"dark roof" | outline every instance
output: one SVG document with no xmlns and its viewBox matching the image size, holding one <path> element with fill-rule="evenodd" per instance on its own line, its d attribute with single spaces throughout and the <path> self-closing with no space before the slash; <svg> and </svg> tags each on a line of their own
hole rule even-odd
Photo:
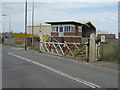
<svg viewBox="0 0 120 90">
<path fill-rule="evenodd" d="M 62 21 L 58 22 L 45 22 L 52 25 L 57 24 L 75 24 L 84 25 L 82 23 L 74 21 Z"/>
<path fill-rule="evenodd" d="M 45 22 L 52 25 L 63 24 L 72 24 L 85 25 L 88 27 L 91 27 L 88 25 L 90 25 L 94 28 L 96 29 L 94 25 L 89 21 L 83 21 L 79 22 L 75 21 L 61 21 L 57 22 Z"/>
</svg>

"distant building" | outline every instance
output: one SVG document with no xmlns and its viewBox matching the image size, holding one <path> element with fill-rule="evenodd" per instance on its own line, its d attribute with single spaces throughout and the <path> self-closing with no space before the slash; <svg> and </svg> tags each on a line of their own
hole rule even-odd
<svg viewBox="0 0 120 90">
<path fill-rule="evenodd" d="M 12 38 L 15 38 L 15 44 L 18 45 L 25 45 L 25 34 L 24 33 L 22 34 L 17 33 L 19 34 L 12 34 Z M 27 34 L 27 46 L 32 46 L 32 34 Z M 34 39 L 34 42 L 38 42 L 39 40 L 39 36 L 37 35 L 33 35 Z"/>
<path fill-rule="evenodd" d="M 34 35 L 38 35 L 40 38 L 42 42 L 44 38 L 46 38 L 46 36 L 50 36 L 51 35 L 51 25 L 46 23 L 37 24 L 33 26 L 34 31 L 33 32 Z M 32 34 L 32 26 L 28 26 L 28 28 L 27 28 L 27 34 Z M 45 37 L 44 37 L 45 36 Z M 46 39 L 45 40 L 46 40 Z"/>
<path fill-rule="evenodd" d="M 76 43 L 80 43 L 88 41 L 89 37 L 90 39 L 90 34 L 93 33 L 97 34 L 96 33 L 96 29 L 95 27 L 91 22 L 87 21 L 82 22 L 70 21 L 66 21 L 62 22 L 45 22 L 52 25 L 51 34 L 51 36 L 60 42 L 64 41 L 69 42 Z M 53 38 L 52 41 L 55 41 Z"/>
<path fill-rule="evenodd" d="M 109 32 L 98 30 L 96 30 L 96 38 L 98 34 L 109 34 Z"/>
<path fill-rule="evenodd" d="M 115 34 L 98 34 L 97 37 L 97 39 L 101 39 L 101 36 L 105 36 L 105 39 L 116 39 L 116 38 Z"/>
</svg>

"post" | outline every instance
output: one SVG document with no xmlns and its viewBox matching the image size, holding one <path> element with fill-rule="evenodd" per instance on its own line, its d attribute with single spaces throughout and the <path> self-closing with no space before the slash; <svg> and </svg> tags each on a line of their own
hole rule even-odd
<svg viewBox="0 0 120 90">
<path fill-rule="evenodd" d="M 9 34 L 9 39 L 10 37 L 11 26 L 11 16 L 5 15 L 1 15 L 4 16 L 8 16 L 9 20 L 9 32 L 8 30 Z M 3 29 L 4 31 L 4 26 Z"/>
<path fill-rule="evenodd" d="M 9 16 L 9 34 L 11 30 L 11 16 Z"/>
<path fill-rule="evenodd" d="M 100 59 L 100 43 L 99 41 L 98 48 L 98 59 Z"/>
<path fill-rule="evenodd" d="M 101 60 L 103 57 L 103 43 L 101 43 Z"/>
<path fill-rule="evenodd" d="M 34 24 L 34 0 L 33 0 L 32 13 L 32 48 L 34 44 L 34 39 L 33 35 L 34 31 L 34 26 L 33 28 Z"/>
<path fill-rule="evenodd" d="M 26 0 L 25 11 L 25 50 L 27 50 L 27 0 Z"/>
<path fill-rule="evenodd" d="M 118 44 L 118 60 L 120 60 L 120 33 L 119 31 L 119 35 Z"/>
<path fill-rule="evenodd" d="M 89 40 L 88 38 L 88 42 L 86 46 L 86 54 L 87 62 L 89 62 Z"/>
<path fill-rule="evenodd" d="M 90 36 L 90 41 L 89 54 L 89 62 L 95 62 L 96 60 L 96 56 L 95 53 L 96 55 L 95 51 L 96 52 L 95 48 L 96 50 L 95 41 L 96 37 L 94 33 L 93 32 Z"/>
</svg>

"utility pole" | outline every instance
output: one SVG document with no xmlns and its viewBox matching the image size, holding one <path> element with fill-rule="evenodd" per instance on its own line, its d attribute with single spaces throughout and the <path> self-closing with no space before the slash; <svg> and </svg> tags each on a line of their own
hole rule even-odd
<svg viewBox="0 0 120 90">
<path fill-rule="evenodd" d="M 25 9 L 25 50 L 27 50 L 27 0 L 26 0 Z"/>
<path fill-rule="evenodd" d="M 41 22 L 40 24 L 40 41 L 43 42 L 43 36 L 41 28 Z"/>
<path fill-rule="evenodd" d="M 32 13 L 32 48 L 34 44 L 34 39 L 33 35 L 34 31 L 34 26 L 33 28 L 34 24 L 34 0 L 33 0 Z"/>
<path fill-rule="evenodd" d="M 7 15 L 1 15 L 3 16 L 7 16 L 9 19 L 9 29 L 8 33 L 10 34 L 11 30 L 11 16 Z"/>
<path fill-rule="evenodd" d="M 9 16 L 9 21 L 10 19 L 9 24 L 9 34 L 11 31 L 11 16 Z"/>
</svg>

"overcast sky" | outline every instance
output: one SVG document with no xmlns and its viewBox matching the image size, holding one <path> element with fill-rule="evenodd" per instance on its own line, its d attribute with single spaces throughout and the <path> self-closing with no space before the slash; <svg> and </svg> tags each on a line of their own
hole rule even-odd
<svg viewBox="0 0 120 90">
<path fill-rule="evenodd" d="M 73 21 L 91 21 L 92 23 L 96 28 L 98 30 L 104 31 L 116 34 L 118 33 L 118 3 L 116 2 L 35 2 L 35 19 L 34 23 L 37 24 L 43 23 L 49 21 Z M 2 15 L 8 15 L 2 17 L 3 29 L 5 32 L 9 31 L 9 17 L 11 17 L 11 29 L 15 32 L 24 32 L 25 30 L 24 28 L 25 4 L 24 2 L 3 2 L 2 5 Z M 28 25 L 31 25 L 32 23 L 31 16 L 32 18 L 32 4 L 30 1 L 28 4 Z"/>
</svg>

